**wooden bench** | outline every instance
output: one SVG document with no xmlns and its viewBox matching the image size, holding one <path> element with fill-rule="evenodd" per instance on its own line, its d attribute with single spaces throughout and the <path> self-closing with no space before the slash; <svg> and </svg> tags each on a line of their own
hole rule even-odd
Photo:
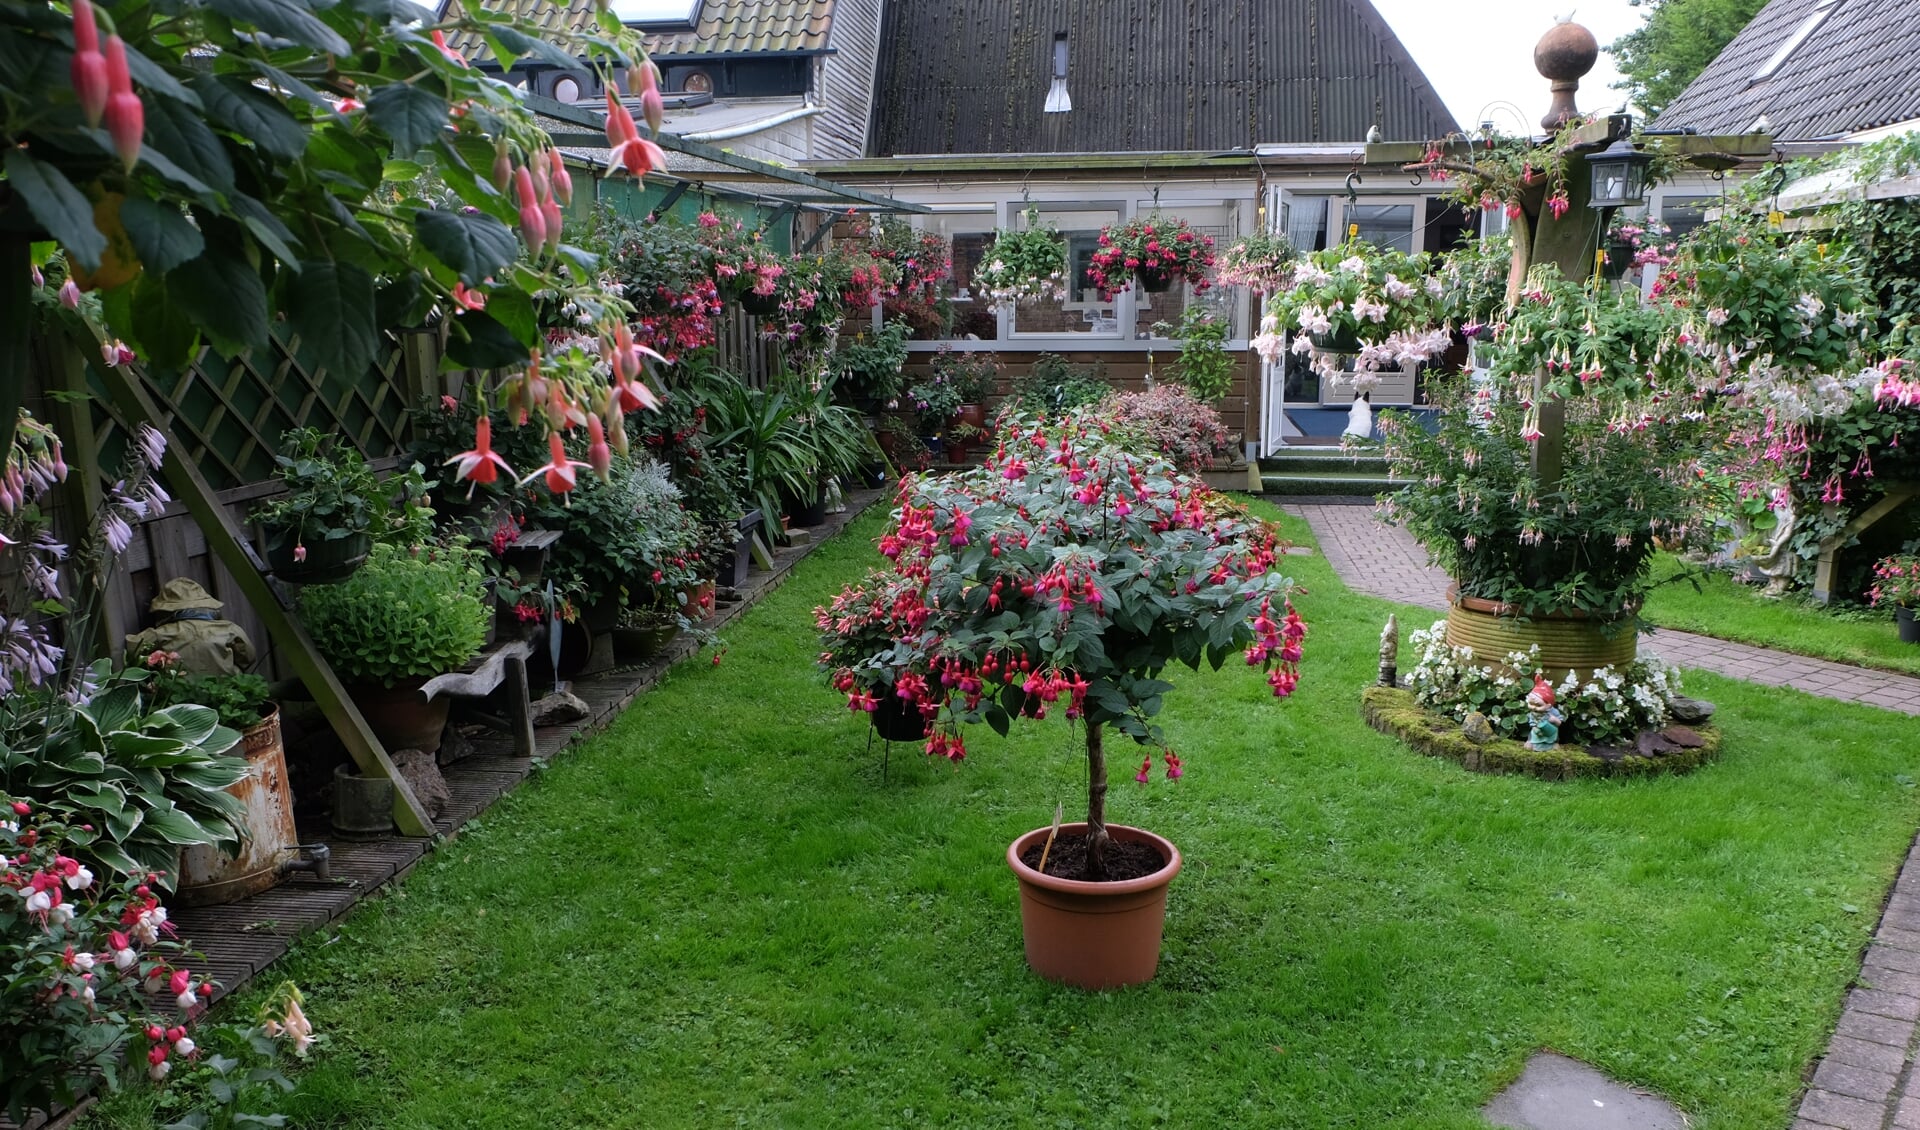
<svg viewBox="0 0 1920 1130">
<path fill-rule="evenodd" d="M 507 727 L 512 737 L 516 756 L 531 759 L 535 750 L 526 662 L 532 653 L 532 643 L 526 639 L 499 644 L 483 653 L 470 670 L 444 674 L 426 682 L 420 692 L 429 701 L 442 694 L 460 698 L 479 698 L 490 694 L 505 683 L 510 714 Z"/>
</svg>

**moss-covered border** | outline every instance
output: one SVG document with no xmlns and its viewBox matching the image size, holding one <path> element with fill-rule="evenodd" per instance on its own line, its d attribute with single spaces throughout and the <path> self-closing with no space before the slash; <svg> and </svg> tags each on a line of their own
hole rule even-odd
<svg viewBox="0 0 1920 1130">
<path fill-rule="evenodd" d="M 1643 777 L 1688 772 L 1717 758 L 1721 744 L 1720 731 L 1708 725 L 1691 727 L 1706 741 L 1700 748 L 1679 750 L 1653 757 L 1628 756 L 1614 762 L 1589 755 L 1577 747 L 1562 747 L 1549 751 L 1535 751 L 1518 741 L 1501 738 L 1480 745 L 1467 738 L 1456 721 L 1420 707 L 1411 690 L 1375 685 L 1361 691 L 1362 716 L 1372 728 L 1402 741 L 1419 753 L 1454 761 L 1469 771 L 1496 774 L 1521 774 L 1545 780 L 1568 780 L 1613 777 Z"/>
</svg>

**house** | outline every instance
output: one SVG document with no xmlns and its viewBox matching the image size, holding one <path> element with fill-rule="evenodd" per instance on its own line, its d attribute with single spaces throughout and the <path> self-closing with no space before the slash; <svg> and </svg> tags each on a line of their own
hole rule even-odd
<svg viewBox="0 0 1920 1130">
<path fill-rule="evenodd" d="M 1250 455 L 1262 453 L 1288 440 L 1338 437 L 1352 391 L 1324 387 L 1305 365 L 1264 369 L 1247 347 L 1258 321 L 1251 295 L 1231 290 L 1124 291 L 1105 300 L 1082 280 L 1063 301 L 999 311 L 972 291 L 970 276 L 998 228 L 1014 227 L 1029 208 L 1066 237 L 1075 274 L 1082 274 L 1102 227 L 1158 211 L 1183 218 L 1223 244 L 1259 226 L 1277 226 L 1308 251 L 1339 242 L 1353 226 L 1366 238 L 1412 250 L 1441 250 L 1476 222 L 1443 199 L 1445 187 L 1360 163 L 1368 135 L 1433 140 L 1457 131 L 1457 122 L 1369 0 L 1214 0 L 1199 21 L 1184 7 L 1148 0 L 952 0 L 885 7 L 870 152 L 861 160 L 815 159 L 807 167 L 821 175 L 933 209 L 913 222 L 947 237 L 954 253 L 955 289 L 952 340 L 913 342 L 917 354 L 942 347 L 994 351 L 1015 375 L 1043 351 L 1102 366 L 1114 382 L 1133 387 L 1173 359 L 1179 344 L 1163 334 L 1189 304 L 1204 303 L 1231 320 L 1240 373 L 1222 407 L 1229 429 L 1244 434 Z"/>
<path fill-rule="evenodd" d="M 744 156 L 782 163 L 864 156 L 872 117 L 882 0 L 612 0 L 611 10 L 642 32 L 650 57 L 661 68 L 667 111 L 664 131 L 695 141 L 718 144 Z M 537 55 L 516 60 L 506 79 L 563 104 L 601 105 L 606 91 L 601 76 L 585 68 L 567 68 Z M 511 10 L 554 31 L 587 31 L 595 24 L 596 0 L 483 0 L 490 10 Z M 484 41 L 476 36 L 460 36 L 453 43 L 478 65 L 498 69 Z M 457 13 L 462 0 L 443 0 L 442 13 Z"/>
<path fill-rule="evenodd" d="M 1703 134 L 1769 133 L 1790 152 L 1863 141 L 1920 128 L 1920 0 L 1771 0 L 1660 116 L 1653 128 L 1687 130 Z"/>
</svg>

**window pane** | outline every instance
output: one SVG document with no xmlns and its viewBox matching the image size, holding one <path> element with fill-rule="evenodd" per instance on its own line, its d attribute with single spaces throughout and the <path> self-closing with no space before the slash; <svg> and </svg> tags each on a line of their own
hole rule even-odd
<svg viewBox="0 0 1920 1130">
<path fill-rule="evenodd" d="M 1327 246 L 1329 196 L 1295 196 L 1289 202 L 1284 223 L 1284 233 L 1291 244 L 1302 252 L 1324 250 Z"/>
<path fill-rule="evenodd" d="M 1051 334 L 1087 334 L 1095 336 L 1121 336 L 1113 301 L 1103 301 L 1087 273 L 1102 228 L 1120 222 L 1118 209 L 1042 205 L 1038 207 L 1041 225 L 1051 224 L 1066 239 L 1072 290 L 1064 300 L 1020 302 L 1014 310 L 1014 331 L 1016 335 Z M 1016 221 L 1021 228 L 1027 227 L 1024 211 Z"/>
<path fill-rule="evenodd" d="M 1134 337 L 1141 339 L 1159 336 L 1179 336 L 1172 330 L 1189 306 L 1201 306 L 1232 323 L 1235 337 L 1246 337 L 1234 316 L 1236 289 L 1229 287 L 1214 286 L 1196 296 L 1191 286 L 1183 282 L 1163 292 L 1151 293 L 1139 289 L 1135 291 L 1136 316 Z M 1214 239 L 1216 253 L 1232 241 L 1235 231 L 1236 211 L 1225 206 L 1175 205 L 1164 209 L 1167 215 L 1184 219 L 1196 233 Z M 1144 213 L 1150 205 L 1142 204 L 1136 215 Z M 1168 328 L 1156 331 L 1155 327 L 1163 323 Z"/>
<path fill-rule="evenodd" d="M 1414 205 L 1409 204 L 1356 204 L 1347 206 L 1346 217 L 1348 225 L 1358 225 L 1357 237 L 1382 248 L 1390 248 L 1409 254 L 1414 251 L 1413 240 Z"/>
<path fill-rule="evenodd" d="M 1720 197 L 1711 195 L 1695 195 L 1691 196 L 1667 196 L 1660 203 L 1660 218 L 1670 229 L 1670 239 L 1677 241 L 1706 223 L 1706 211 L 1720 203 Z"/>
<path fill-rule="evenodd" d="M 973 273 L 992 241 L 996 218 L 990 206 L 982 205 L 977 210 L 947 211 L 913 218 L 916 229 L 937 234 L 947 241 L 952 269 L 952 280 L 940 288 L 951 308 L 951 326 L 945 340 L 996 340 L 998 333 L 997 310 L 972 288 Z M 915 340 L 941 339 L 937 330 L 920 331 L 945 317 L 941 310 L 914 311 L 914 318 L 899 307 L 898 300 L 888 301 L 889 317 L 900 317 L 916 325 Z"/>
</svg>

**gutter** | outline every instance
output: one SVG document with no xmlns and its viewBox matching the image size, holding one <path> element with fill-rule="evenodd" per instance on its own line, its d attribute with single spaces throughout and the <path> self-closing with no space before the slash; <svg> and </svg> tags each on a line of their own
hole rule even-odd
<svg viewBox="0 0 1920 1130">
<path fill-rule="evenodd" d="M 817 106 L 802 106 L 766 118 L 734 126 L 708 131 L 681 134 L 682 139 L 700 142 L 719 142 L 753 135 L 762 131 L 819 114 L 823 111 Z"/>
</svg>

